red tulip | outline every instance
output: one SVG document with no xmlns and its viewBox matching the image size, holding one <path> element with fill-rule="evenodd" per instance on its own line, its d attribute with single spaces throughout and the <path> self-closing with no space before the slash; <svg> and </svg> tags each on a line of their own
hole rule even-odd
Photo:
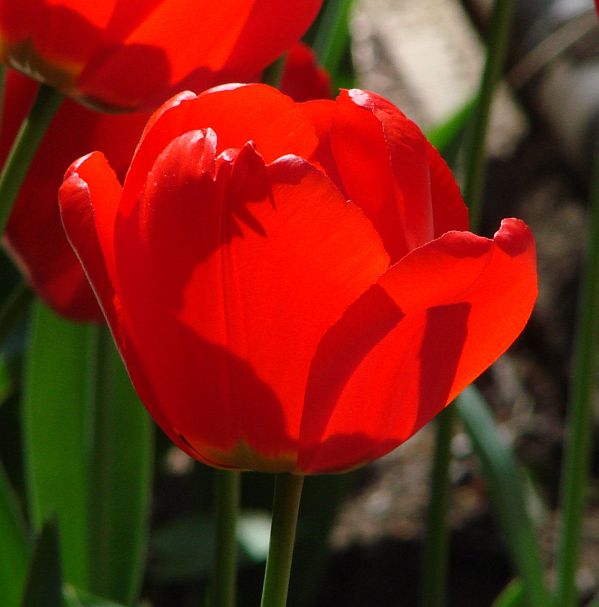
<svg viewBox="0 0 599 607">
<path fill-rule="evenodd" d="M 217 3 L 207 0 L 97 0 L 93 2 L 78 0 L 0 0 L 0 59 L 19 70 L 89 104 L 120 109 L 151 109 L 178 90 L 187 87 L 202 89 L 231 80 L 244 81 L 261 70 L 297 41 L 314 19 L 323 0 L 290 0 L 283 2 L 272 0 L 221 0 Z"/>
<path fill-rule="evenodd" d="M 345 91 L 335 100 L 299 104 L 263 84 L 215 89 L 200 95 L 179 94 L 151 117 L 122 187 L 100 152 L 85 156 L 72 165 L 59 192 L 63 221 L 69 238 L 85 266 L 142 401 L 171 439 L 192 457 L 218 467 L 303 473 L 341 471 L 361 465 L 398 446 L 426 423 L 509 346 L 525 325 L 536 297 L 535 244 L 528 228 L 518 219 L 506 219 L 492 241 L 467 232 L 467 213 L 448 168 L 416 127 L 391 104 L 371 92 Z"/>
<path fill-rule="evenodd" d="M 280 90 L 297 101 L 304 101 L 330 98 L 332 94 L 331 80 L 328 72 L 318 64 L 315 54 L 309 47 L 302 43 L 298 43 L 288 52 L 281 80 Z"/>
<path fill-rule="evenodd" d="M 103 115 L 85 108 L 71 101 L 65 101 L 51 125 L 39 149 L 10 216 L 4 244 L 38 294 L 59 313 L 74 320 L 104 321 L 103 316 L 79 262 L 66 239 L 59 215 L 57 193 L 67 167 L 73 159 L 93 149 L 102 148 L 119 175 L 124 176 L 134 150 L 149 114 Z M 35 96 L 38 85 L 32 80 L 12 70 L 7 70 L 0 138 L 0 163 L 4 162 L 22 119 L 26 116 Z"/>
</svg>

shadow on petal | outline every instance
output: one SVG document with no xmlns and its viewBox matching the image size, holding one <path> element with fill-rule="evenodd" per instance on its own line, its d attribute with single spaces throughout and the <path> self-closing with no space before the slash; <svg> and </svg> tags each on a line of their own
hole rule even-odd
<svg viewBox="0 0 599 607">
<path fill-rule="evenodd" d="M 193 457 L 210 465 L 263 470 L 274 469 L 290 471 L 294 468 L 297 449 L 296 441 L 289 436 L 280 402 L 272 390 L 257 374 L 251 365 L 226 348 L 205 340 L 179 320 L 175 315 L 163 313 L 153 319 L 153 331 L 146 331 L 140 326 L 133 336 L 129 335 L 129 350 L 126 354 L 127 365 L 133 381 L 149 411 L 173 442 Z"/>
<path fill-rule="evenodd" d="M 369 309 L 370 319 L 356 313 L 357 302 L 323 340 L 318 353 L 322 365 L 309 377 L 310 400 L 307 399 L 300 438 L 299 468 L 307 473 L 332 472 L 357 467 L 385 454 L 406 440 L 443 409 L 447 403 L 466 338 L 470 304 L 464 303 L 432 307 L 417 316 L 424 316 L 420 337 L 408 329 L 412 323 L 420 324 L 417 317 L 405 317 L 385 292 L 379 293 L 378 288 L 369 290 L 364 299 L 373 301 L 362 309 Z M 355 350 L 352 344 L 356 341 L 338 339 L 343 324 L 349 324 L 349 316 L 359 324 L 351 325 L 354 332 L 362 323 L 362 330 L 376 321 L 376 329 L 366 330 L 368 335 Z M 364 373 L 375 374 L 369 381 Z"/>
<path fill-rule="evenodd" d="M 420 360 L 419 399 L 418 410 L 413 433 L 419 429 L 442 410 L 447 403 L 454 380 L 457 368 L 467 336 L 471 305 L 466 302 L 433 307 L 427 310 L 426 314 L 427 318 L 419 356 Z"/>
<path fill-rule="evenodd" d="M 316 447 L 325 431 L 343 389 L 360 363 L 377 344 L 394 329 L 403 317 L 403 312 L 380 285 L 373 285 L 357 300 L 350 306 L 339 321 L 329 329 L 322 339 L 313 359 L 308 377 L 300 435 L 302 452 L 308 452 Z M 361 415 L 367 415 L 367 403 L 362 403 Z"/>
</svg>

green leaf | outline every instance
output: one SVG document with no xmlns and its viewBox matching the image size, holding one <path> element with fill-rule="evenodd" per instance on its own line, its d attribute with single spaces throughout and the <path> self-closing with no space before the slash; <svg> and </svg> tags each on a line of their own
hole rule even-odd
<svg viewBox="0 0 599 607">
<path fill-rule="evenodd" d="M 69 584 L 64 584 L 63 591 L 64 607 L 125 607 L 120 603 L 116 603 L 107 599 L 93 595 L 78 589 Z"/>
<path fill-rule="evenodd" d="M 58 532 L 55 518 L 45 523 L 35 544 L 32 559 L 21 607 L 62 607 L 62 573 Z"/>
<path fill-rule="evenodd" d="M 34 307 L 30 349 L 27 360 L 23 417 L 26 467 L 31 516 L 36 529 L 51 513 L 56 513 L 62 542 L 65 579 L 75 585 L 124 603 L 132 602 L 139 590 L 146 542 L 152 460 L 152 426 L 145 410 L 139 403 L 106 328 L 73 324 L 59 318 L 38 302 Z"/>
<path fill-rule="evenodd" d="M 145 409 L 138 399 L 108 331 L 105 327 L 95 327 L 93 343 L 93 373 L 95 422 L 94 427 L 94 445 L 91 469 L 90 552 L 91 579 L 89 588 L 95 593 L 128 604 L 136 598 L 140 587 L 147 541 L 151 483 L 153 466 L 153 425 Z"/>
<path fill-rule="evenodd" d="M 21 516 L 17 498 L 1 465 L 0 466 L 0 539 L 0 584 L 2 604 L 5 607 L 18 607 L 23 592 L 24 584 L 26 579 L 30 553 L 29 540 L 24 523 Z"/>
<path fill-rule="evenodd" d="M 26 358 L 22 417 L 25 467 L 29 511 L 34 530 L 39 531 L 43 523 L 56 514 L 62 549 L 62 561 L 67 581 L 86 587 L 88 579 L 88 468 L 90 441 L 90 412 L 86 406 L 88 395 L 86 386 L 90 327 L 73 324 L 59 318 L 39 301 L 33 305 L 29 347 Z"/>
<path fill-rule="evenodd" d="M 489 485 L 493 504 L 516 570 L 523 583 L 528 603 L 532 605 L 549 605 L 549 595 L 545 585 L 538 541 L 526 507 L 524 484 L 512 451 L 501 439 L 489 407 L 480 393 L 474 386 L 470 386 L 457 399 L 457 409 L 483 467 L 484 475 Z"/>
<path fill-rule="evenodd" d="M 313 43 L 313 47 L 322 66 L 334 75 L 337 70 L 349 42 L 349 35 L 348 20 L 353 0 L 328 0 L 324 6 L 322 14 L 319 19 L 319 25 Z"/>
<path fill-rule="evenodd" d="M 426 136 L 432 145 L 442 152 L 444 151 L 464 134 L 476 100 L 475 98 L 468 101 L 443 123 L 433 127 L 426 132 Z"/>
<path fill-rule="evenodd" d="M 526 607 L 525 598 L 525 589 L 520 579 L 516 579 L 506 586 L 499 596 L 495 600 L 492 607 Z"/>
</svg>

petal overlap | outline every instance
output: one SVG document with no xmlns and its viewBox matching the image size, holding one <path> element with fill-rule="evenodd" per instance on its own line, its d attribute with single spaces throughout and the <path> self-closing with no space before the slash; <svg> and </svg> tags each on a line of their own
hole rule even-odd
<svg viewBox="0 0 599 607">
<path fill-rule="evenodd" d="M 415 125 L 381 97 L 362 91 L 344 92 L 338 100 L 295 103 L 265 85 L 224 86 L 195 96 L 186 94 L 161 108 L 145 130 L 122 190 L 100 156 L 92 155 L 74 164 L 60 192 L 66 230 L 98 294 L 130 374 L 146 406 L 171 439 L 194 458 L 217 467 L 301 473 L 336 472 L 360 466 L 398 446 L 447 405 L 454 396 L 502 354 L 523 328 L 536 298 L 535 244 L 528 228 L 520 220 L 506 219 L 492 240 L 465 232 L 467 214 L 449 170 Z M 373 200 L 368 200 L 368 180 L 372 180 Z M 238 112 L 228 121 L 226 115 L 235 106 Z M 358 150 L 342 151 L 352 143 Z"/>
</svg>

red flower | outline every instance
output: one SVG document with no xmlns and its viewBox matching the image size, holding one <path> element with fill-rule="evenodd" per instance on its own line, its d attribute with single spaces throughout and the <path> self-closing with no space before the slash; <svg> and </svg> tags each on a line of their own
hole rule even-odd
<svg viewBox="0 0 599 607">
<path fill-rule="evenodd" d="M 79 0 L 0 0 L 0 59 L 31 76 L 60 89 L 68 95 L 95 105 L 124 109 L 151 109 L 178 90 L 187 87 L 201 89 L 232 80 L 245 81 L 261 70 L 297 41 L 315 17 L 322 0 L 291 0 L 284 2 L 269 0 L 156 0 L 96 0 L 92 2 Z"/>
<path fill-rule="evenodd" d="M 72 164 L 59 193 L 65 229 L 93 283 L 136 388 L 152 415 L 175 443 L 192 456 L 210 465 L 233 468 L 310 473 L 339 471 L 358 466 L 388 452 L 416 432 L 509 346 L 525 325 L 536 296 L 535 246 L 530 231 L 520 220 L 506 219 L 492 241 L 466 232 L 467 213 L 450 172 L 416 126 L 387 101 L 371 93 L 355 90 L 342 93 L 337 100 L 298 104 L 263 84 L 178 95 L 153 114 L 122 188 L 102 154 L 92 153 Z"/>
<path fill-rule="evenodd" d="M 331 97 L 332 91 L 330 77 L 327 71 L 318 64 L 315 54 L 311 48 L 302 43 L 298 43 L 288 52 L 281 81 L 280 90 L 297 101 L 306 101 L 316 99 L 326 99 Z"/>
<path fill-rule="evenodd" d="M 103 316 L 79 262 L 66 239 L 59 214 L 57 193 L 66 169 L 73 158 L 97 148 L 103 149 L 118 174 L 123 177 L 149 114 L 103 115 L 85 108 L 71 101 L 66 101 L 59 110 L 38 151 L 12 211 L 5 236 L 4 244 L 38 294 L 59 313 L 72 319 L 103 321 Z M 0 163 L 4 162 L 21 122 L 28 112 L 35 96 L 38 85 L 32 80 L 12 70 L 7 70 L 0 136 Z"/>
</svg>

